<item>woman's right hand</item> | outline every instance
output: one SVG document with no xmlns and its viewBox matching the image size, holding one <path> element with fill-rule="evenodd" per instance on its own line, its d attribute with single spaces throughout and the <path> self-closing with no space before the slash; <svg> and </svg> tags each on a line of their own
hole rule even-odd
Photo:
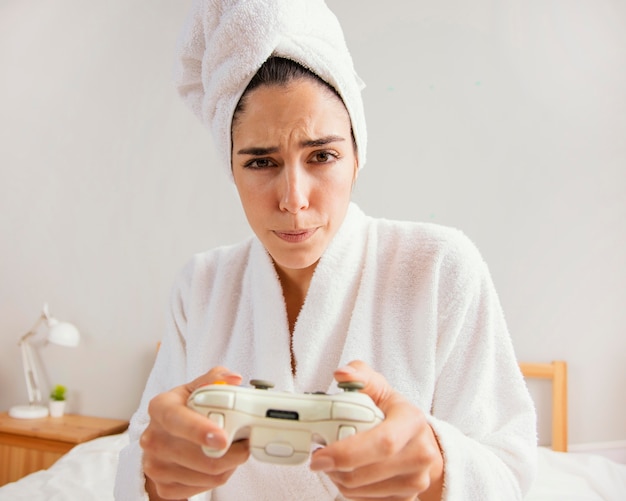
<svg viewBox="0 0 626 501">
<path fill-rule="evenodd" d="M 204 416 L 188 408 L 186 404 L 189 396 L 198 387 L 219 381 L 238 386 L 242 379 L 240 375 L 231 372 L 223 367 L 217 367 L 192 382 L 158 395 L 151 400 L 148 410 L 150 417 L 150 421 L 139 442 L 143 450 L 142 466 L 146 479 L 146 488 L 151 500 L 174 499 L 184 499 L 224 484 L 234 472 L 236 468 L 249 458 L 248 440 L 233 443 L 227 453 L 221 458 L 209 458 L 202 452 L 201 445 L 220 450 L 226 447 L 228 441 L 226 433 L 219 427 Z"/>
</svg>

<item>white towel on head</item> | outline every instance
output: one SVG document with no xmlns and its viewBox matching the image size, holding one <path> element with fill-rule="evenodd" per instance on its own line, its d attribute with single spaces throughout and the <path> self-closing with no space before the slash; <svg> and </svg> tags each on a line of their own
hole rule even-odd
<svg viewBox="0 0 626 501">
<path fill-rule="evenodd" d="M 312 71 L 338 91 L 349 113 L 358 150 L 359 168 L 365 164 L 367 137 L 361 90 L 365 86 L 356 73 L 338 20 L 322 0 L 194 0 L 191 11 L 179 39 L 175 75 L 175 80 L 180 94 L 200 120 L 210 128 L 223 162 L 230 173 L 231 159 L 231 123 L 234 110 L 245 88 L 260 66 L 273 54 L 296 61 Z"/>
</svg>

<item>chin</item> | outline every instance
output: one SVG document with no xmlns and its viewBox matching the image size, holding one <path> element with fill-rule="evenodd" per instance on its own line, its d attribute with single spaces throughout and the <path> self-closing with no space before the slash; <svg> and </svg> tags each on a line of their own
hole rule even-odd
<svg viewBox="0 0 626 501">
<path fill-rule="evenodd" d="M 287 253 L 283 252 L 273 253 L 270 250 L 270 255 L 276 265 L 285 270 L 302 270 L 310 268 L 317 264 L 321 256 L 317 254 L 306 253 L 306 255 L 296 255 L 301 253 L 294 251 Z"/>
</svg>

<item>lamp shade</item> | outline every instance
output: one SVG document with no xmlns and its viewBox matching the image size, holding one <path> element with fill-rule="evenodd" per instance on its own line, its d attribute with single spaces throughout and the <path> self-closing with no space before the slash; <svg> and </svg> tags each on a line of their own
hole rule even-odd
<svg viewBox="0 0 626 501">
<path fill-rule="evenodd" d="M 53 318 L 48 319 L 49 333 L 48 331 L 47 340 L 54 344 L 67 347 L 74 347 L 78 346 L 80 339 L 80 335 L 78 329 L 72 324 L 65 322 L 60 322 Z"/>
</svg>

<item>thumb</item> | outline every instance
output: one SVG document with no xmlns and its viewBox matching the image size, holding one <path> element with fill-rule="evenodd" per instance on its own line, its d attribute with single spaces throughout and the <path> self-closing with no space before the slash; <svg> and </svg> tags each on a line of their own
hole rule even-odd
<svg viewBox="0 0 626 501">
<path fill-rule="evenodd" d="M 218 366 L 213 368 L 206 373 L 200 376 L 194 380 L 184 385 L 185 390 L 190 394 L 197 389 L 203 386 L 220 382 L 221 383 L 232 385 L 240 385 L 242 381 L 242 375 L 233 372 L 226 368 L 221 366 Z"/>
<path fill-rule="evenodd" d="M 384 411 L 390 401 L 395 397 L 396 393 L 383 375 L 375 371 L 367 364 L 360 360 L 353 360 L 345 366 L 337 369 L 334 373 L 335 379 L 339 382 L 360 382 L 364 384 L 364 388 L 361 391 L 369 396 L 380 409 Z"/>
</svg>

